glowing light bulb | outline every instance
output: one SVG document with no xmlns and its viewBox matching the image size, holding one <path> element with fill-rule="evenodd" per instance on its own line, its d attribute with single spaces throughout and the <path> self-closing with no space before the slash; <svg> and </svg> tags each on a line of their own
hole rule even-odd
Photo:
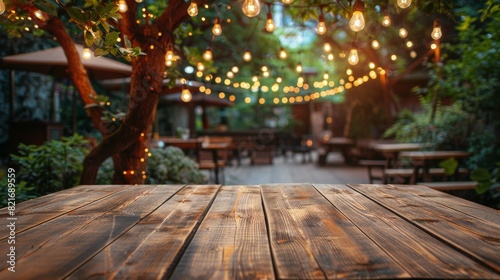
<svg viewBox="0 0 500 280">
<path fill-rule="evenodd" d="M 408 31 L 404 28 L 400 28 L 399 32 L 399 36 L 402 38 L 406 38 L 408 35 Z"/>
<path fill-rule="evenodd" d="M 354 65 L 358 64 L 359 60 L 359 58 L 358 54 L 357 49 L 351 49 L 350 53 L 348 57 L 348 62 L 350 65 Z"/>
<path fill-rule="evenodd" d="M 272 15 L 269 11 L 267 14 L 267 18 L 265 27 L 266 31 L 271 32 L 273 32 L 275 29 L 275 25 L 273 20 Z"/>
<path fill-rule="evenodd" d="M 47 20 L 46 19 L 45 16 L 43 12 L 39 10 L 36 10 L 34 13 L 35 16 L 39 19 L 43 21 Z M 1 4 L 0 5 L 0 11 L 1 9 Z M 0 0 L 0 1 L 1 2 L 3 1 Z M 1 15 L 1 11 L 0 13 Z"/>
<path fill-rule="evenodd" d="M 128 7 L 125 0 L 119 0 L 118 3 L 118 10 L 123 13 L 125 13 L 128 9 Z"/>
<path fill-rule="evenodd" d="M 280 59 L 286 59 L 287 57 L 287 53 L 284 48 L 281 47 L 280 49 L 279 56 Z"/>
<path fill-rule="evenodd" d="M 303 70 L 303 68 L 300 62 L 299 62 L 296 67 L 296 72 L 301 73 Z"/>
<path fill-rule="evenodd" d="M 329 78 L 328 72 L 326 70 L 323 75 L 323 79 L 326 80 L 330 79 Z"/>
<path fill-rule="evenodd" d="M 200 71 L 204 71 L 205 67 L 203 63 L 202 62 L 198 62 L 197 65 L 197 70 Z"/>
<path fill-rule="evenodd" d="M 252 56 L 249 50 L 247 49 L 246 49 L 243 55 L 243 59 L 244 61 L 249 62 L 252 58 Z"/>
<path fill-rule="evenodd" d="M 410 6 L 412 2 L 411 0 L 397 0 L 397 4 L 400 8 L 404 9 Z"/>
<path fill-rule="evenodd" d="M 332 50 L 331 44 L 329 43 L 324 43 L 324 51 L 327 52 L 331 52 Z"/>
<path fill-rule="evenodd" d="M 391 19 L 389 15 L 387 14 L 385 15 L 384 16 L 382 20 L 382 25 L 385 27 L 389 27 L 391 24 Z"/>
<path fill-rule="evenodd" d="M 407 48 L 412 48 L 413 46 L 413 42 L 411 41 L 407 41 L 406 44 Z"/>
<path fill-rule="evenodd" d="M 214 36 L 218 36 L 222 34 L 222 30 L 221 26 L 219 22 L 219 18 L 216 18 L 215 21 L 214 25 L 212 29 L 212 32 Z"/>
<path fill-rule="evenodd" d="M 432 31 L 431 36 L 434 40 L 438 40 L 442 37 L 442 33 L 440 25 L 437 19 L 436 21 L 435 19 L 434 23 L 434 27 Z"/>
<path fill-rule="evenodd" d="M 233 73 L 238 73 L 239 71 L 239 70 L 238 66 L 233 66 L 231 70 Z"/>
<path fill-rule="evenodd" d="M 354 11 L 350 20 L 349 25 L 352 31 L 358 32 L 365 28 L 365 22 L 363 14 L 364 10 L 364 2 L 360 0 L 356 0 L 354 4 Z"/>
<path fill-rule="evenodd" d="M 373 40 L 371 44 L 372 48 L 375 49 L 375 50 L 380 48 L 380 42 L 379 44 L 378 40 Z"/>
<path fill-rule="evenodd" d="M 172 49 L 168 49 L 165 56 L 166 61 L 173 61 L 175 56 L 173 51 Z"/>
<path fill-rule="evenodd" d="M 209 61 L 212 60 L 213 56 L 212 52 L 210 47 L 207 47 L 207 48 L 203 54 L 203 58 L 205 61 Z"/>
<path fill-rule="evenodd" d="M 317 27 L 317 34 L 322 35 L 324 35 L 325 34 L 327 30 L 325 22 L 324 15 L 321 13 L 319 17 L 319 21 Z"/>
<path fill-rule="evenodd" d="M 287 4 L 291 4 L 295 1 L 293 0 L 282 0 L 282 3 Z"/>
<path fill-rule="evenodd" d="M 245 0 L 242 5 L 242 11 L 245 15 L 249 17 L 253 17 L 257 16 L 260 12 L 261 9 L 259 0 Z"/>
<path fill-rule="evenodd" d="M 193 17 L 197 15 L 198 15 L 198 7 L 196 3 L 195 2 L 191 2 L 190 6 L 188 7 L 187 12 L 189 16 Z"/>
<path fill-rule="evenodd" d="M 1 0 L 0 1 L 0 14 L 3 14 L 5 11 L 5 5 L 3 1 Z"/>
<path fill-rule="evenodd" d="M 188 102 L 192 100 L 192 95 L 188 88 L 184 85 L 183 85 L 181 93 L 181 100 L 184 102 Z"/>
<path fill-rule="evenodd" d="M 84 48 L 82 52 L 82 58 L 85 60 L 90 60 L 92 57 L 92 51 L 88 48 Z"/>
</svg>

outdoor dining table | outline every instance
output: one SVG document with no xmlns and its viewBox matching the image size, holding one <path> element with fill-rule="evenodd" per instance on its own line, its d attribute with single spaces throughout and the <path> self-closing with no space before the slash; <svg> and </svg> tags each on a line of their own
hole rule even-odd
<svg viewBox="0 0 500 280">
<path fill-rule="evenodd" d="M 111 279 L 286 279 L 381 278 L 500 279 L 500 213 L 490 208 L 421 186 L 411 185 L 298 184 L 245 185 L 88 185 L 75 187 L 18 204 L 14 209 L 2 208 L 0 216 L 3 222 L 0 242 L 4 261 L 0 262 L 0 279 Z"/>
<path fill-rule="evenodd" d="M 422 149 L 422 145 L 417 143 L 384 143 L 382 144 L 376 144 L 372 145 L 373 150 L 381 153 L 386 159 L 386 164 L 385 168 L 392 168 L 398 166 L 398 160 L 400 152 L 410 151 L 414 151 Z"/>
<path fill-rule="evenodd" d="M 320 144 L 324 149 L 323 148 L 322 156 L 320 160 L 320 165 L 324 165 L 326 163 L 321 161 L 325 160 L 326 162 L 326 159 L 329 153 L 334 150 L 340 150 L 345 162 L 347 163 L 351 162 L 350 155 L 350 150 L 353 145 L 353 141 L 349 138 L 343 137 L 333 137 L 329 138 L 325 141 L 321 141 Z"/>
<path fill-rule="evenodd" d="M 419 170 L 422 169 L 421 180 L 426 181 L 431 181 L 430 169 L 441 161 L 452 158 L 460 160 L 466 158 L 470 156 L 470 152 L 460 151 L 414 151 L 412 152 L 404 152 L 399 156 L 407 158 L 411 161 L 410 162 L 414 169 L 413 173 L 414 175 L 410 180 L 410 184 L 415 184 L 419 173 Z"/>
<path fill-rule="evenodd" d="M 215 183 L 217 184 L 221 183 L 219 181 L 220 166 L 219 165 L 219 156 L 218 151 L 221 151 L 229 149 L 230 143 L 228 142 L 213 143 L 209 142 L 202 142 L 201 145 L 201 150 L 204 150 L 211 151 L 212 157 L 212 159 L 215 165 L 214 173 L 215 179 Z"/>
</svg>

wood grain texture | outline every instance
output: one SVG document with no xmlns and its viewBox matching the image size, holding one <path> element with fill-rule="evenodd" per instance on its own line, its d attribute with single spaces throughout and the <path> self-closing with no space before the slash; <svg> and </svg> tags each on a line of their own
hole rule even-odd
<svg viewBox="0 0 500 280">
<path fill-rule="evenodd" d="M 189 241 L 191 233 L 203 217 L 206 210 L 214 198 L 219 186 L 207 185 L 209 186 L 187 186 L 173 196 L 156 210 L 142 220 L 99 253 L 68 277 L 72 279 L 108 278 L 155 279 L 163 278 L 170 275 L 178 257 L 183 252 L 185 244 Z"/>
<path fill-rule="evenodd" d="M 20 233 L 30 227 L 33 227 L 59 216 L 69 211 L 76 209 L 94 202 L 119 191 L 123 191 L 131 186 L 121 185 L 102 185 L 97 188 L 93 188 L 89 186 L 79 186 L 33 199 L 28 202 L 23 202 L 16 205 L 15 217 L 17 218 L 16 225 L 16 233 Z M 5 208 L 0 210 L 0 225 L 4 228 L 8 216 L 8 212 Z M 1 231 L 0 236 L 0 244 L 8 236 L 9 232 L 5 231 Z"/>
<path fill-rule="evenodd" d="M 359 193 L 345 185 L 314 185 L 320 192 L 372 240 L 398 263 L 411 277 L 418 278 L 466 278 L 470 277 L 483 278 L 490 278 L 496 276 L 487 269 L 436 239 L 410 223 Z"/>
<path fill-rule="evenodd" d="M 474 216 L 454 210 L 451 205 L 441 204 L 436 203 L 428 197 L 435 197 L 437 191 L 426 188 L 419 188 L 419 193 L 413 193 L 411 189 L 403 186 L 363 185 L 353 185 L 354 189 L 401 216 L 411 223 L 415 225 L 459 251 L 471 257 L 492 270 L 497 272 L 497 278 L 500 271 L 500 224 L 496 223 L 495 220 L 489 219 L 484 214 L 484 219 L 478 219 Z"/>
<path fill-rule="evenodd" d="M 51 279 L 63 277 L 83 264 L 90 258 L 133 226 L 140 220 L 154 210 L 173 194 L 179 190 L 181 186 L 172 187 L 154 186 L 135 186 L 124 192 L 119 192 L 105 198 L 96 203 L 69 212 L 64 215 L 21 233 L 15 237 L 19 241 L 16 245 L 17 267 L 16 276 L 20 279 Z M 12 273 L 6 270 L 7 264 L 3 261 L 0 265 L 0 279 L 5 279 Z"/>
<path fill-rule="evenodd" d="M 315 189 L 311 185 L 292 184 L 284 185 L 262 186 L 263 199 L 270 226 L 269 227 L 271 243 L 275 264 L 279 278 L 289 279 L 360 278 L 391 278 L 408 276 L 401 267 L 357 228 L 349 219 L 340 212 Z"/>
<path fill-rule="evenodd" d="M 214 202 L 172 275 L 172 279 L 273 279 L 274 275 L 264 215 L 262 207 L 259 186 L 232 186 L 230 187 L 222 187 Z"/>
</svg>

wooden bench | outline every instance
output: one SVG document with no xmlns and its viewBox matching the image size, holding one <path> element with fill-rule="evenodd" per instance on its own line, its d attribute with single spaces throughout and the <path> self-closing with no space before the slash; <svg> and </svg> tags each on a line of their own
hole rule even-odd
<svg viewBox="0 0 500 280">
<path fill-rule="evenodd" d="M 437 190 L 442 191 L 463 190 L 472 190 L 476 188 L 477 184 L 477 182 L 473 181 L 451 181 L 447 182 L 422 182 L 417 184 L 421 185 Z"/>
<path fill-rule="evenodd" d="M 359 166 L 360 165 L 365 166 L 367 167 L 369 182 L 372 185 L 374 180 L 380 180 L 382 183 L 384 180 L 384 176 L 383 174 L 386 163 L 386 161 L 382 160 L 362 160 L 358 161 Z M 380 175 L 377 175 L 373 173 L 373 168 L 377 168 L 380 169 Z"/>
<path fill-rule="evenodd" d="M 408 168 L 395 168 L 393 169 L 388 169 L 384 170 L 384 183 L 387 183 L 392 182 L 397 179 L 400 178 L 404 180 L 407 184 L 409 181 L 411 176 L 413 175 L 414 169 Z M 447 175 L 444 168 L 431 168 L 428 173 L 432 176 L 447 176 Z M 461 174 L 464 175 L 469 173 L 469 170 L 466 168 L 460 168 L 457 170 L 457 174 Z M 422 173 L 422 169 L 419 170 L 419 175 L 423 174 Z"/>
</svg>

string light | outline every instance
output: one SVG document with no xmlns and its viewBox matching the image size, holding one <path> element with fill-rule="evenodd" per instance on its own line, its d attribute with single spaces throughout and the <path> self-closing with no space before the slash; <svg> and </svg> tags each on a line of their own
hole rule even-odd
<svg viewBox="0 0 500 280">
<path fill-rule="evenodd" d="M 185 84 L 183 84 L 182 87 L 181 96 L 181 100 L 184 102 L 188 102 L 192 100 L 192 95 L 191 93 Z"/>
<path fill-rule="evenodd" d="M 432 31 L 431 36 L 434 40 L 439 40 L 441 38 L 442 34 L 441 28 L 438 20 L 435 20 L 434 22 L 434 26 Z"/>
<path fill-rule="evenodd" d="M 358 64 L 359 60 L 359 58 L 358 54 L 357 49 L 353 48 L 353 50 L 352 48 L 348 57 L 348 62 L 350 65 L 354 65 Z"/>
<path fill-rule="evenodd" d="M 167 51 L 165 56 L 166 62 L 173 61 L 175 57 L 173 50 L 173 48 L 171 44 L 169 44 L 167 48 Z"/>
<path fill-rule="evenodd" d="M 296 72 L 301 73 L 303 70 L 302 64 L 299 62 L 296 67 Z"/>
<path fill-rule="evenodd" d="M 245 51 L 243 55 L 243 60 L 247 62 L 251 61 L 252 57 L 252 56 L 248 48 L 246 49 L 245 50 Z"/>
<path fill-rule="evenodd" d="M 382 25 L 385 27 L 389 27 L 391 24 L 391 19 L 388 13 L 386 14 L 385 14 L 382 20 Z"/>
<path fill-rule="evenodd" d="M 189 16 L 194 17 L 198 15 L 198 8 L 197 3 L 192 1 L 190 5 L 187 10 L 187 12 Z"/>
<path fill-rule="evenodd" d="M 84 48 L 82 52 L 82 58 L 85 60 L 90 60 L 92 57 L 92 51 L 88 48 Z"/>
<path fill-rule="evenodd" d="M 266 31 L 270 32 L 271 33 L 275 30 L 275 26 L 272 15 L 269 7 L 269 12 L 267 14 L 267 18 L 265 27 Z"/>
<path fill-rule="evenodd" d="M 322 9 L 321 8 L 320 13 L 317 28 L 317 34 L 322 35 L 323 35 L 327 32 L 326 23 L 325 25 L 325 20 Z"/>
<path fill-rule="evenodd" d="M 221 26 L 219 22 L 219 18 L 216 18 L 215 21 L 214 25 L 212 29 L 212 33 L 214 36 L 218 36 L 222 34 L 222 30 Z"/>
<path fill-rule="evenodd" d="M 286 59 L 287 57 L 287 53 L 283 47 L 280 48 L 279 57 L 281 59 Z"/>
<path fill-rule="evenodd" d="M 118 3 L 118 10 L 123 13 L 125 13 L 128 9 L 128 7 L 125 0 L 119 0 Z"/>
<path fill-rule="evenodd" d="M 209 61 L 212 60 L 213 56 L 210 46 L 209 48 L 208 46 L 203 54 L 203 58 L 205 61 Z"/>
<path fill-rule="evenodd" d="M 376 40 L 373 40 L 371 44 L 372 48 L 376 50 L 380 48 L 380 42 L 379 44 L 378 40 L 374 39 Z"/>
<path fill-rule="evenodd" d="M 261 9 L 259 0 L 245 0 L 242 5 L 242 11 L 245 15 L 249 17 L 253 17 L 257 16 L 260 12 Z"/>
<path fill-rule="evenodd" d="M 356 0 L 353 7 L 354 11 L 350 20 L 349 25 L 352 31 L 358 32 L 365 28 L 365 22 L 363 14 L 364 10 L 364 2 L 361 0 Z"/>
<path fill-rule="evenodd" d="M 3 14 L 5 11 L 5 5 L 3 1 L 4 0 L 0 0 L 0 14 Z"/>
<path fill-rule="evenodd" d="M 397 4 L 400 8 L 404 9 L 410 6 L 412 2 L 411 0 L 397 0 Z"/>
<path fill-rule="evenodd" d="M 236 65 L 232 67 L 231 70 L 233 73 L 238 73 L 239 71 L 238 65 L 237 67 Z"/>
<path fill-rule="evenodd" d="M 399 31 L 399 36 L 402 38 L 406 38 L 408 35 L 408 31 L 403 27 L 404 28 L 400 28 Z"/>
<path fill-rule="evenodd" d="M 202 62 L 198 62 L 197 65 L 197 70 L 200 71 L 204 71 L 205 67 L 203 63 Z"/>
<path fill-rule="evenodd" d="M 326 42 L 323 47 L 325 52 L 329 52 L 332 51 L 332 48 L 330 43 Z"/>
<path fill-rule="evenodd" d="M 282 0 L 282 4 L 283 3 L 288 5 L 293 3 L 295 1 L 293 0 Z"/>
</svg>

